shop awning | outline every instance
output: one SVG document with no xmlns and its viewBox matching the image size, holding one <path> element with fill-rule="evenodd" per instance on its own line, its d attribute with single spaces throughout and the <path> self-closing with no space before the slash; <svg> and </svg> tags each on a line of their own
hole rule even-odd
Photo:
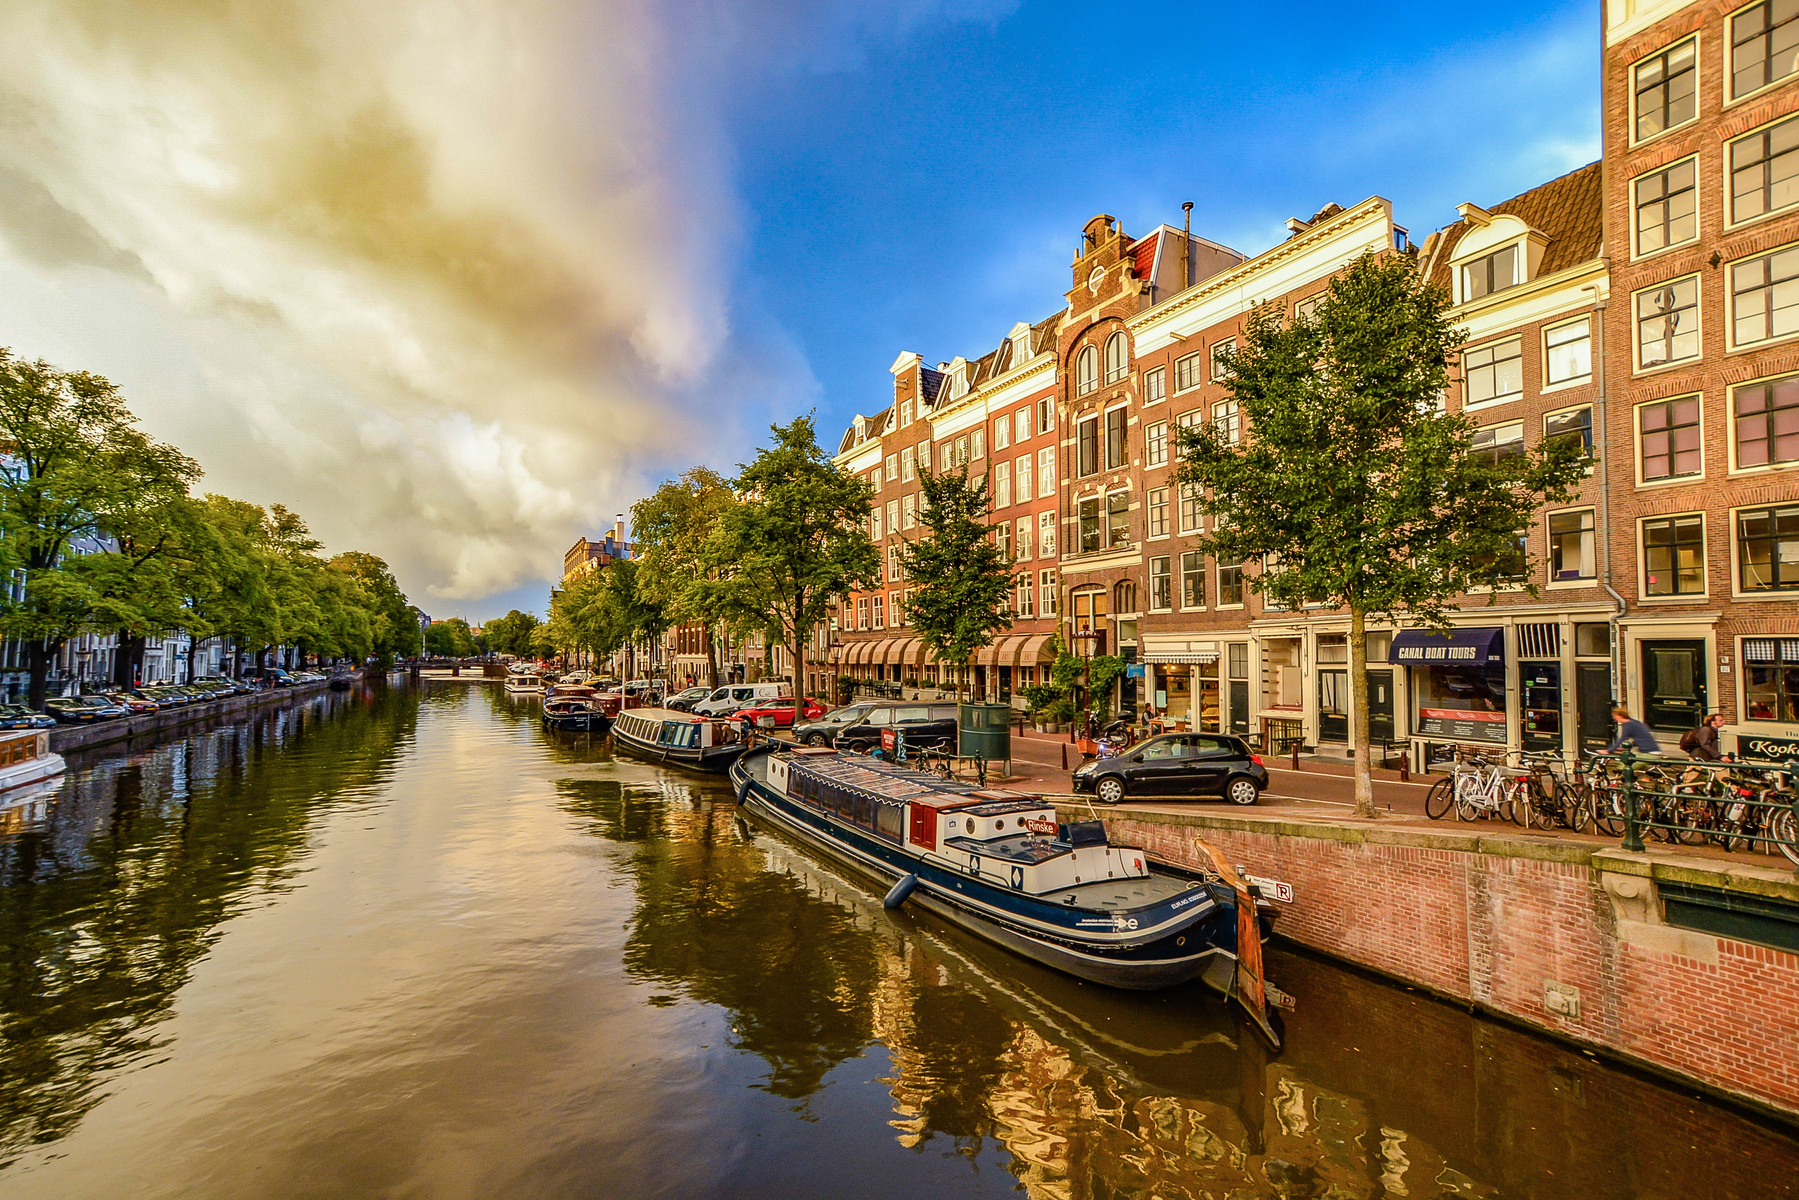
<svg viewBox="0 0 1799 1200">
<path fill-rule="evenodd" d="M 902 666 L 916 666 L 918 661 L 920 642 L 918 638 L 904 638 L 897 643 L 893 651 L 893 660 Z"/>
<path fill-rule="evenodd" d="M 1019 653 L 1017 661 L 1020 666 L 1034 666 L 1043 660 L 1043 652 L 1054 634 L 1040 634 L 1031 636 L 1025 639 Z"/>
<path fill-rule="evenodd" d="M 1141 635 L 1139 660 L 1153 664 L 1208 664 L 1218 660 L 1218 643 L 1213 640 L 1200 640 L 1180 634 L 1163 634 L 1147 633 Z"/>
<path fill-rule="evenodd" d="M 1504 660 L 1504 630 L 1499 627 L 1469 627 L 1452 629 L 1446 632 L 1431 630 L 1401 630 L 1393 636 L 1388 663 L 1410 665 L 1479 666 Z"/>
<path fill-rule="evenodd" d="M 990 667 L 1010 667 L 1016 659 L 1017 651 L 1025 639 L 1018 637 L 1005 637 L 997 639 L 990 645 L 981 649 L 978 653 L 976 661 L 982 665 Z"/>
<path fill-rule="evenodd" d="M 873 647 L 873 642 L 864 640 L 856 643 L 852 649 L 848 661 L 856 665 L 866 664 L 869 660 L 869 654 Z"/>
<path fill-rule="evenodd" d="M 867 660 L 870 664 L 884 664 L 887 660 L 886 656 L 889 650 L 895 643 L 895 639 L 884 639 L 873 644 Z"/>
</svg>

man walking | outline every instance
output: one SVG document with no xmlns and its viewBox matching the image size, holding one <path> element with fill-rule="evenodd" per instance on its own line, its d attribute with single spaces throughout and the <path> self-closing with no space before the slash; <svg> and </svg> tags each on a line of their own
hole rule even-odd
<svg viewBox="0 0 1799 1200">
<path fill-rule="evenodd" d="M 1615 752 L 1627 742 L 1631 743 L 1639 753 L 1655 754 L 1660 752 L 1659 744 L 1647 726 L 1642 722 L 1631 718 L 1626 708 L 1620 706 L 1612 709 L 1612 716 L 1618 724 L 1617 732 L 1607 749 L 1607 753 Z"/>
<path fill-rule="evenodd" d="M 1722 759 L 1718 743 L 1719 729 L 1725 721 L 1721 714 L 1711 714 L 1705 718 L 1701 725 L 1683 736 L 1679 747 L 1695 760 L 1716 762 Z"/>
</svg>

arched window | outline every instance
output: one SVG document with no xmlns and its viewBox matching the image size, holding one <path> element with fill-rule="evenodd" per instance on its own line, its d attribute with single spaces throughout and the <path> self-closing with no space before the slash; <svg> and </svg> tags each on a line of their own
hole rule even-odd
<svg viewBox="0 0 1799 1200">
<path fill-rule="evenodd" d="M 1086 346 L 1079 352 L 1076 362 L 1076 396 L 1083 396 L 1094 391 L 1098 385 L 1098 352 L 1093 346 Z"/>
<path fill-rule="evenodd" d="M 1126 376 L 1128 364 L 1127 336 L 1121 331 L 1113 334 L 1105 344 L 1105 383 L 1109 385 L 1123 380 Z"/>
<path fill-rule="evenodd" d="M 1126 579 L 1116 582 L 1114 589 L 1114 611 L 1121 614 L 1135 613 L 1137 609 L 1136 600 L 1136 586 L 1133 580 Z"/>
</svg>

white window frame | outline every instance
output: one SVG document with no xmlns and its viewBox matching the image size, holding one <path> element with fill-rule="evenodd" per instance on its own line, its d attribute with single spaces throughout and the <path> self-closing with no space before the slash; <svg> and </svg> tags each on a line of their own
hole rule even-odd
<svg viewBox="0 0 1799 1200">
<path fill-rule="evenodd" d="M 1704 284 L 1700 273 L 1694 272 L 1659 281 L 1631 292 L 1629 296 L 1629 330 L 1631 337 L 1633 373 L 1639 375 L 1664 371 L 1703 361 L 1704 355 Z M 1640 335 L 1639 296 L 1681 283 L 1691 279 L 1695 286 L 1695 300 L 1692 309 L 1695 321 L 1695 343 L 1698 347 L 1698 353 L 1681 358 L 1644 366 L 1641 359 L 1642 345 Z"/>
<path fill-rule="evenodd" d="M 1034 491 L 1031 456 L 1028 452 L 1014 459 L 1013 486 L 1014 503 L 1028 502 L 1032 497 L 1025 493 Z"/>
<path fill-rule="evenodd" d="M 1591 383 L 1593 376 L 1593 314 L 1589 313 L 1575 318 L 1543 326 L 1541 333 L 1542 381 L 1538 394 L 1546 394 Z M 1587 370 L 1585 374 L 1570 377 L 1564 380 L 1554 381 L 1549 378 L 1551 354 L 1550 335 L 1567 329 L 1579 324 L 1585 324 L 1587 331 Z"/>
<path fill-rule="evenodd" d="M 1775 509 L 1788 506 L 1792 501 L 1766 499 L 1733 506 L 1727 510 L 1730 583 L 1733 600 L 1753 603 L 1770 602 L 1783 602 L 1790 606 L 1799 598 L 1799 593 L 1789 590 L 1773 590 L 1766 592 L 1745 591 L 1742 586 L 1741 575 L 1740 527 L 1739 516 L 1741 512 L 1764 509 Z"/>
<path fill-rule="evenodd" d="M 1152 541 L 1163 540 L 1172 536 L 1172 527 L 1169 514 L 1169 500 L 1170 488 L 1166 486 L 1149 488 L 1145 494 L 1145 516 L 1146 540 Z M 1160 532 L 1157 531 L 1156 513 L 1160 510 Z"/>
<path fill-rule="evenodd" d="M 1230 336 L 1214 342 L 1209 348 L 1208 353 L 1210 361 L 1211 380 L 1218 381 L 1225 379 L 1228 373 L 1219 360 L 1219 350 L 1229 347 L 1234 348 L 1237 340 L 1235 336 Z"/>
<path fill-rule="evenodd" d="M 1056 559 L 1056 536 L 1057 516 L 1054 511 L 1046 510 L 1038 514 L 1038 531 L 1037 535 L 1038 547 L 1038 558 Z"/>
<path fill-rule="evenodd" d="M 1102 386 L 1110 386 L 1124 381 L 1129 375 L 1131 358 L 1128 338 L 1124 331 L 1120 330 L 1115 332 L 1106 339 L 1102 353 Z M 1112 363 L 1114 346 L 1118 347 L 1117 366 Z"/>
<path fill-rule="evenodd" d="M 1703 391 L 1682 391 L 1671 395 L 1637 402 L 1630 405 L 1629 412 L 1632 426 L 1633 448 L 1633 469 L 1636 485 L 1640 489 L 1696 484 L 1704 480 L 1708 466 L 1708 439 L 1705 435 L 1707 401 Z M 1640 410 L 1652 404 L 1664 404 L 1688 398 L 1696 399 L 1699 406 L 1697 427 L 1700 431 L 1700 467 L 1698 473 L 1675 475 L 1648 480 L 1644 475 L 1643 438 Z"/>
<path fill-rule="evenodd" d="M 1727 390 L 1726 424 L 1727 454 L 1727 471 L 1729 475 L 1760 476 L 1776 472 L 1799 470 L 1799 460 L 1770 463 L 1744 467 L 1738 463 L 1738 430 L 1737 393 L 1742 389 L 1776 381 L 1799 373 L 1790 371 L 1781 371 L 1732 384 Z M 1701 417 L 1703 429 L 1703 397 Z"/>
<path fill-rule="evenodd" d="M 1011 463 L 1007 461 L 997 461 L 992 472 L 992 487 L 991 492 L 992 506 L 996 509 L 1010 508 L 1013 502 L 1012 492 Z"/>
<path fill-rule="evenodd" d="M 1781 253 L 1799 251 L 1799 241 L 1789 243 L 1727 261 L 1720 266 L 1726 311 L 1725 320 L 1727 352 L 1761 349 L 1786 343 L 1799 338 L 1799 328 L 1792 332 L 1749 342 L 1737 342 L 1737 317 L 1735 306 L 1738 293 L 1735 284 L 1735 271 L 1737 267 L 1772 257 Z"/>
<path fill-rule="evenodd" d="M 1176 597 L 1172 555 L 1159 555 L 1150 557 L 1147 564 L 1146 579 L 1148 595 L 1146 612 L 1163 613 L 1174 612 Z M 1155 583 L 1158 563 L 1161 563 L 1161 577 L 1164 581 L 1167 594 L 1165 604 L 1158 604 Z"/>
<path fill-rule="evenodd" d="M 1011 441 L 1012 424 L 1010 414 L 1004 414 L 995 422 L 992 440 L 992 446 L 995 452 L 1009 448 Z"/>
<path fill-rule="evenodd" d="M 1466 347 L 1461 351 L 1461 366 L 1464 410 L 1472 412 L 1516 402 L 1524 397 L 1526 391 L 1523 367 L 1522 334 L 1512 334 L 1507 336 Z M 1512 342 L 1518 343 L 1518 390 L 1513 393 L 1504 393 L 1477 401 L 1471 398 L 1469 390 L 1467 358 L 1471 354 L 1483 351 L 1493 351 Z"/>
<path fill-rule="evenodd" d="M 1032 411 L 1029 407 L 1019 410 L 1013 415 L 1014 429 L 1013 444 L 1021 444 L 1027 441 L 1032 437 L 1033 422 Z"/>
<path fill-rule="evenodd" d="M 1144 426 L 1145 451 L 1144 467 L 1148 469 L 1163 467 L 1168 464 L 1168 422 L 1164 420 Z"/>
<path fill-rule="evenodd" d="M 1167 367 L 1156 367 L 1143 373 L 1143 402 L 1146 406 L 1161 403 L 1167 399 Z"/>
<path fill-rule="evenodd" d="M 1681 247 L 1691 245 L 1699 240 L 1702 225 L 1703 177 L 1697 153 L 1676 159 L 1641 173 L 1630 180 L 1627 200 L 1628 204 L 1632 260 L 1652 258 Z M 1640 246 L 1637 216 L 1639 207 L 1637 195 L 1637 187 L 1649 178 L 1673 169 L 1684 163 L 1692 163 L 1694 170 L 1693 200 L 1694 206 L 1694 232 L 1691 237 L 1653 250 L 1645 251 Z M 1726 173 L 1728 176 L 1728 156 L 1726 155 Z"/>
<path fill-rule="evenodd" d="M 1546 588 L 1553 590 L 1566 590 L 1576 588 L 1591 588 L 1599 586 L 1600 554 L 1601 550 L 1597 508 L 1593 504 L 1571 506 L 1545 511 L 1543 515 L 1544 547 L 1543 565 L 1546 575 Z M 1553 576 L 1554 546 L 1550 523 L 1553 518 L 1570 513 L 1588 513 L 1592 518 L 1592 559 L 1593 575 L 1563 580 Z"/>
<path fill-rule="evenodd" d="M 1056 461 L 1057 447 L 1047 446 L 1039 449 L 1037 455 L 1037 498 L 1046 498 L 1054 495 L 1057 483 L 1056 476 Z"/>
<path fill-rule="evenodd" d="M 1703 77 L 1704 49 L 1698 31 L 1679 36 L 1655 49 L 1641 55 L 1626 67 L 1627 122 L 1628 145 L 1635 148 L 1664 137 L 1676 130 L 1686 128 L 1696 122 L 1703 111 L 1705 90 Z M 1694 116 L 1676 125 L 1670 125 L 1646 137 L 1638 138 L 1637 84 L 1636 75 L 1638 68 L 1652 59 L 1667 53 L 1690 39 L 1694 44 L 1693 71 L 1695 79 L 1696 100 Z"/>
<path fill-rule="evenodd" d="M 1091 345 L 1085 345 L 1076 353 L 1074 368 L 1074 394 L 1079 398 L 1093 393 L 1099 388 L 1101 375 L 1098 348 Z"/>
<path fill-rule="evenodd" d="M 1756 7 L 1762 0 L 1752 0 L 1725 14 L 1721 42 L 1723 93 L 1723 107 L 1727 109 L 1752 101 L 1774 90 L 1799 78 L 1799 70 L 1737 96 L 1731 94 L 1734 83 L 1735 20 L 1750 9 Z"/>
<path fill-rule="evenodd" d="M 1174 362 L 1175 376 L 1173 394 L 1180 394 L 1197 389 L 1207 382 L 1205 361 L 1206 355 L 1202 352 L 1195 353 L 1183 356 Z M 1184 386 L 1180 383 L 1183 373 L 1190 381 Z M 1182 368 L 1187 364 L 1192 364 L 1184 373 Z"/>
<path fill-rule="evenodd" d="M 1767 132 L 1773 127 L 1799 118 L 1799 114 L 1786 112 L 1732 137 L 1723 142 L 1719 168 L 1721 172 L 1721 213 L 1724 231 L 1729 232 L 1756 224 L 1799 208 L 1799 199 L 1779 208 L 1775 208 L 1738 220 L 1734 219 L 1734 195 L 1732 175 L 1733 147 L 1739 142 Z"/>
</svg>

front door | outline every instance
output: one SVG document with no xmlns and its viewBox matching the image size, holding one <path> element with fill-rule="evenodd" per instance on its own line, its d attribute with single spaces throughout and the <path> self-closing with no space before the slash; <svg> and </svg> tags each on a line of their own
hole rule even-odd
<svg viewBox="0 0 1799 1200">
<path fill-rule="evenodd" d="M 1701 640 L 1641 642 L 1644 720 L 1651 728 L 1682 732 L 1697 727 L 1706 712 L 1706 674 L 1704 664 L 1705 643 Z"/>
<path fill-rule="evenodd" d="M 1344 669 L 1328 669 L 1319 671 L 1319 742 L 1344 743 L 1348 741 L 1348 671 Z"/>
<path fill-rule="evenodd" d="M 1247 681 L 1236 680 L 1229 682 L 1229 728 L 1231 733 L 1240 736 L 1247 736 L 1249 729 L 1249 693 Z"/>
<path fill-rule="evenodd" d="M 1578 712 L 1579 747 L 1584 752 L 1604 749 L 1610 742 L 1613 732 L 1613 724 L 1610 712 L 1613 705 L 1613 694 L 1610 663 L 1576 663 L 1576 701 Z"/>
<path fill-rule="evenodd" d="M 1392 672 L 1390 668 L 1366 670 L 1368 701 L 1369 738 L 1371 743 L 1391 742 L 1394 737 L 1394 701 Z"/>
<path fill-rule="evenodd" d="M 1562 698 L 1559 663 L 1544 661 L 1526 661 L 1519 664 L 1523 698 L 1521 724 L 1522 745 L 1527 751 L 1562 751 Z"/>
</svg>

